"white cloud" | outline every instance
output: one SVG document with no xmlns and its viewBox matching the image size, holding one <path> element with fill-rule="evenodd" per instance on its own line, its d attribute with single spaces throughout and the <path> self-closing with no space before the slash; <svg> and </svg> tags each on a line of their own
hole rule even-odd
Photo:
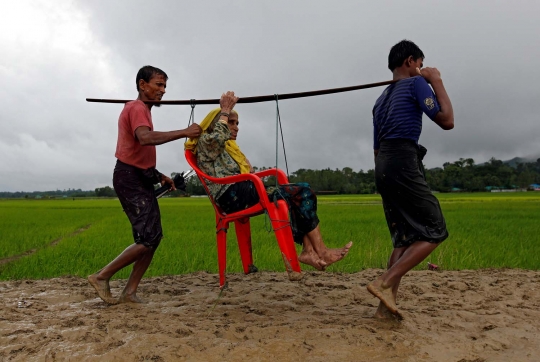
<svg viewBox="0 0 540 362">
<path fill-rule="evenodd" d="M 103 108 L 90 108 L 83 100 L 88 93 L 107 95 L 117 94 L 121 88 L 121 83 L 116 82 L 109 49 L 96 40 L 89 28 L 89 17 L 71 1 L 20 1 L 8 3 L 4 22 L 0 22 L 0 47 L 6 50 L 0 60 L 0 76 L 5 86 L 0 88 L 0 97 L 5 103 L 1 123 L 4 131 L 0 134 L 0 146 L 2 150 L 4 167 L 0 168 L 0 190 L 30 190 L 35 189 L 77 187 L 96 187 L 82 177 L 90 167 L 95 171 L 96 166 L 94 160 L 102 158 L 104 149 L 114 152 L 115 135 L 102 133 L 104 123 L 110 125 Z M 109 180 L 102 179 L 101 183 L 110 184 Z"/>
</svg>

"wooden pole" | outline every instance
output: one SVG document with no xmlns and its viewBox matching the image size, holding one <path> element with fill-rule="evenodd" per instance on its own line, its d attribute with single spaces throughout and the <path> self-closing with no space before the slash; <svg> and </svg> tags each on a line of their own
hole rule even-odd
<svg viewBox="0 0 540 362">
<path fill-rule="evenodd" d="M 278 95 L 280 100 L 309 97 L 330 94 L 353 91 L 363 89 L 378 87 L 392 84 L 396 82 L 394 79 L 389 81 L 379 82 L 347 87 L 329 89 L 295 93 L 281 94 Z M 220 98 L 216 99 L 208 99 L 196 100 L 198 99 L 184 100 L 145 101 L 145 103 L 150 104 L 173 105 L 213 104 L 219 104 Z M 274 101 L 276 97 L 275 95 L 266 95 L 264 96 L 240 97 L 237 103 L 257 103 L 261 102 Z M 86 102 L 109 103 L 126 103 L 132 100 L 102 99 L 90 98 L 86 98 Z"/>
</svg>

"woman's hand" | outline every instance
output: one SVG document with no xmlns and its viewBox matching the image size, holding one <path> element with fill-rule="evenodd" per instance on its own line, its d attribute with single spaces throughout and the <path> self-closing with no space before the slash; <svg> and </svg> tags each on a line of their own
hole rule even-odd
<svg viewBox="0 0 540 362">
<path fill-rule="evenodd" d="M 222 94 L 220 101 L 220 107 L 222 112 L 229 113 L 233 109 L 237 102 L 239 98 L 235 96 L 234 92 L 232 91 L 227 91 L 226 93 Z"/>
</svg>

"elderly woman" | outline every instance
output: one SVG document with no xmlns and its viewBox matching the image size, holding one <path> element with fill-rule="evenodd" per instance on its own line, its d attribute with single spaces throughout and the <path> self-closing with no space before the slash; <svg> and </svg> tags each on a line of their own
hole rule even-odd
<svg viewBox="0 0 540 362">
<path fill-rule="evenodd" d="M 245 173 L 253 172 L 250 162 L 240 150 L 236 142 L 239 130 L 239 119 L 238 114 L 233 108 L 238 98 L 234 96 L 234 92 L 228 92 L 222 95 L 220 102 L 221 108 L 214 109 L 207 115 L 200 125 L 204 133 L 198 138 L 189 140 L 184 147 L 196 153 L 199 168 L 205 173 L 214 177 L 225 177 Z M 352 241 L 342 248 L 332 249 L 327 248 L 323 242 L 319 226 L 319 220 L 316 213 L 317 207 L 317 198 L 307 183 L 296 183 L 267 188 L 267 193 L 270 200 L 279 199 L 285 200 L 289 207 L 292 231 L 295 242 L 303 246 L 302 252 L 298 258 L 300 262 L 311 266 L 319 270 L 323 270 L 330 265 L 344 258 L 352 245 Z M 215 201 L 225 213 L 230 213 L 245 209 L 254 205 L 260 201 L 254 185 L 250 180 L 227 185 L 208 183 L 209 190 Z"/>
</svg>

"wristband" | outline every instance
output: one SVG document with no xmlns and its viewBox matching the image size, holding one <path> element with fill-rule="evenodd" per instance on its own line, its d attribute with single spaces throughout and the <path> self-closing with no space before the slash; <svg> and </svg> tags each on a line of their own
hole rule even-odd
<svg viewBox="0 0 540 362">
<path fill-rule="evenodd" d="M 225 112 L 221 112 L 220 115 L 221 116 L 226 116 L 228 119 L 230 114 Z"/>
</svg>

